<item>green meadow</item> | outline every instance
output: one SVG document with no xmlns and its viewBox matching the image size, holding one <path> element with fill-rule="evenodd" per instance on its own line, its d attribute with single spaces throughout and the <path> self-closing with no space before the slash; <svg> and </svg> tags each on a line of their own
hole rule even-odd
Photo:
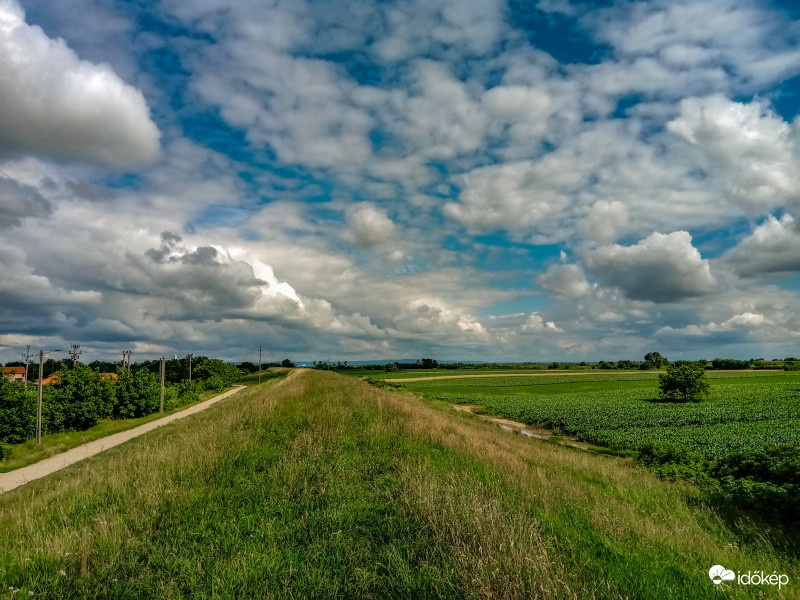
<svg viewBox="0 0 800 600">
<path fill-rule="evenodd" d="M 746 521 L 734 526 L 703 500 L 695 486 L 663 481 L 625 461 L 513 435 L 472 415 L 457 413 L 446 403 L 401 391 L 381 389 L 351 377 L 310 370 L 294 370 L 288 376 L 252 386 L 200 413 L 170 424 L 92 458 L 0 496 L 0 598 L 499 598 L 503 599 L 668 598 L 706 599 L 720 593 L 707 573 L 716 564 L 740 573 L 755 569 L 788 575 L 788 585 L 728 585 L 725 598 L 800 598 L 800 559 L 775 533 Z"/>
</svg>

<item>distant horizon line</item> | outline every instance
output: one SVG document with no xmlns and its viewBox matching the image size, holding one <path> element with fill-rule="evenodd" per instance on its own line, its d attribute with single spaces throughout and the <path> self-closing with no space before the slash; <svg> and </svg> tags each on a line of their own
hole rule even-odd
<svg viewBox="0 0 800 600">
<path fill-rule="evenodd" d="M 521 364 L 547 365 L 555 363 L 572 365 L 609 363 L 615 364 L 621 361 L 628 361 L 636 363 L 644 363 L 644 359 L 635 359 L 625 358 L 612 360 L 602 359 L 565 360 L 561 359 L 525 360 L 505 360 L 501 359 L 489 360 L 463 360 L 430 358 L 436 361 L 438 365 L 459 364 L 479 365 L 504 364 L 523 365 Z M 312 366 L 316 363 L 326 363 L 333 366 L 347 363 L 348 366 L 385 365 L 394 363 L 407 364 L 414 364 L 421 362 L 422 358 L 406 358 L 343 360 L 321 360 L 313 359 L 309 360 L 286 358 L 275 360 L 263 360 L 261 364 L 270 364 L 279 363 L 287 359 L 295 365 Z M 740 358 L 729 356 L 715 356 L 711 358 L 704 357 L 667 359 L 671 362 L 682 361 L 711 361 L 715 359 L 747 361 L 762 361 L 766 362 L 783 361 L 790 357 L 769 358 L 761 357 Z M 245 363 L 258 364 L 258 360 L 233 360 L 219 359 L 232 364 L 241 364 Z M 111 360 L 95 359 L 91 361 L 77 361 L 83 364 L 89 365 L 94 362 L 121 363 L 121 360 Z M 10 360 L 2 363 L 3 366 L 13 366 L 20 362 L 24 366 L 25 360 Z M 52 360 L 58 362 L 72 360 L 67 356 L 60 358 L 48 357 L 45 362 Z M 138 361 L 133 361 L 133 364 L 156 360 L 160 357 L 144 358 Z M 194 355 L 195 358 L 218 358 L 213 356 Z M 30 364 L 38 364 L 38 360 L 32 360 Z M 177 360 L 185 359 L 185 356 L 178 356 Z M 166 360 L 176 360 L 174 353 L 172 358 Z"/>
</svg>

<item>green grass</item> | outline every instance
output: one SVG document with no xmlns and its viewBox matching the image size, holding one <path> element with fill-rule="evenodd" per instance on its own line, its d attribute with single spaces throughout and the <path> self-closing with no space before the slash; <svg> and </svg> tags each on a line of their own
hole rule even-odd
<svg viewBox="0 0 800 600">
<path fill-rule="evenodd" d="M 0 590 L 20 589 L 15 597 L 56 598 L 607 598 L 707 598 L 716 592 L 706 573 L 714 563 L 736 570 L 760 569 L 790 574 L 791 584 L 780 597 L 769 587 L 731 587 L 725 597 L 798 598 L 799 561 L 776 550 L 769 532 L 744 537 L 699 502 L 693 488 L 665 483 L 616 459 L 582 453 L 515 436 L 438 403 L 375 388 L 351 378 L 302 369 L 283 379 L 253 386 L 199 414 L 171 424 L 51 476 L 0 496 Z"/>
<path fill-rule="evenodd" d="M 291 369 L 286 368 L 276 367 L 272 367 L 268 369 L 263 369 L 259 381 L 259 375 L 257 372 L 241 377 L 237 382 L 237 384 L 248 385 L 254 385 L 265 382 L 271 379 L 285 376 Z"/>
<path fill-rule="evenodd" d="M 42 435 L 41 445 L 37 445 L 35 439 L 31 439 L 19 444 L 7 445 L 10 449 L 10 457 L 4 461 L 0 462 L 0 472 L 8 472 L 37 462 L 76 447 L 121 431 L 125 431 L 174 413 L 180 412 L 197 403 L 190 403 L 162 413 L 155 413 L 144 417 L 133 419 L 103 419 L 96 425 L 88 430 L 56 433 Z M 221 393 L 216 391 L 205 391 L 199 394 L 200 398 L 199 402 L 209 399 Z"/>
</svg>

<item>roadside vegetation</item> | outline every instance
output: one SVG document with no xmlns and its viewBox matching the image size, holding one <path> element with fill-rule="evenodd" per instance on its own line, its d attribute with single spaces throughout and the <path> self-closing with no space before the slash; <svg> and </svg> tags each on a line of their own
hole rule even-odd
<svg viewBox="0 0 800 600">
<path fill-rule="evenodd" d="M 185 409 L 195 403 L 179 405 L 162 413 L 156 412 L 143 417 L 122 419 L 100 419 L 96 426 L 80 431 L 68 431 L 43 435 L 41 439 L 41 445 L 37 445 L 35 439 L 29 439 L 21 443 L 7 446 L 7 457 L 4 461 L 0 461 L 0 472 L 8 472 L 37 462 L 41 460 L 112 434 L 131 429 Z M 198 402 L 206 400 L 218 394 L 216 390 L 199 392 L 198 397 Z"/>
<path fill-rule="evenodd" d="M 132 369 L 120 369 L 114 374 L 102 372 L 80 363 L 65 363 L 50 383 L 42 388 L 42 446 L 35 445 L 38 386 L 14 381 L 0 376 L 0 471 L 7 471 L 109 434 L 131 428 L 147 421 L 147 417 L 159 413 L 161 398 L 160 381 L 147 364 L 133 365 Z M 164 391 L 164 411 L 169 413 L 222 391 L 238 379 L 240 374 L 237 368 L 220 360 L 203 358 L 196 363 L 192 380 L 168 381 Z"/>
<path fill-rule="evenodd" d="M 735 572 L 755 569 L 788 574 L 791 583 L 778 592 L 775 586 L 734 586 L 725 591 L 727 598 L 799 598 L 800 566 L 773 531 L 735 531 L 688 486 L 665 482 L 624 462 L 512 435 L 440 403 L 370 386 L 356 379 L 299 369 L 284 378 L 253 386 L 199 414 L 169 425 L 63 471 L 0 496 L 0 585 L 17 597 L 56 598 L 548 598 L 708 598 L 716 591 L 707 570 L 718 563 Z"/>
</svg>

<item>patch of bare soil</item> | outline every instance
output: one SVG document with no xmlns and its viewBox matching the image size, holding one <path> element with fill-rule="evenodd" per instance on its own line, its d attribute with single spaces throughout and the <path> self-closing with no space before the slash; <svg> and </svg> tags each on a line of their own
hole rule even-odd
<svg viewBox="0 0 800 600">
<path fill-rule="evenodd" d="M 558 437 L 560 444 L 586 450 L 600 450 L 601 447 L 579 441 L 574 436 L 557 436 L 550 430 L 531 426 L 526 424 L 495 416 L 479 414 L 475 411 L 483 407 L 476 405 L 452 405 L 456 411 L 469 413 L 483 420 L 489 421 L 496 424 L 507 431 L 516 432 L 526 436 L 544 440 L 549 440 L 554 437 Z"/>
</svg>

